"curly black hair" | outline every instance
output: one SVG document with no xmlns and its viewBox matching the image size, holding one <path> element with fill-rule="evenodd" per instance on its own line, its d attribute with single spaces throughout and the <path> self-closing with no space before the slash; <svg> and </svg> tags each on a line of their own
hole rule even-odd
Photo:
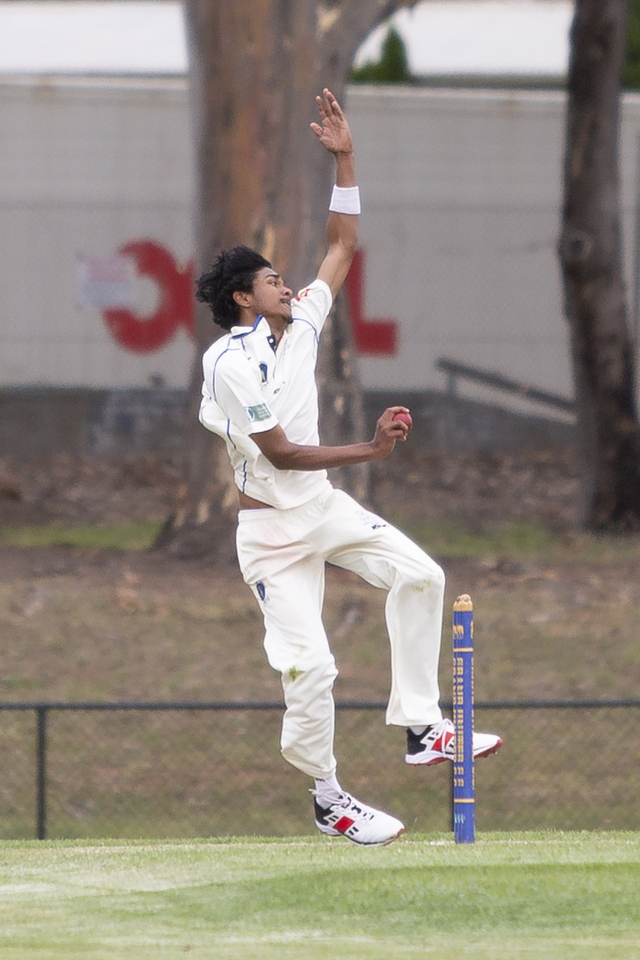
<svg viewBox="0 0 640 960">
<path fill-rule="evenodd" d="M 212 312 L 214 322 L 227 331 L 240 320 L 240 309 L 232 296 L 235 291 L 252 292 L 255 274 L 265 267 L 272 267 L 271 263 L 255 250 L 242 245 L 238 245 L 228 250 L 223 250 L 216 259 L 209 271 L 201 275 L 196 282 L 196 299 L 208 305 Z"/>
</svg>

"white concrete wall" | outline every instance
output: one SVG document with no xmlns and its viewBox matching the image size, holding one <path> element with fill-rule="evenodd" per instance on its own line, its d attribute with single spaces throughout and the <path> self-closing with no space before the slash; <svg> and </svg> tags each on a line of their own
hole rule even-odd
<svg viewBox="0 0 640 960">
<path fill-rule="evenodd" d="M 367 385 L 444 386 L 444 375 L 435 372 L 435 359 L 445 356 L 515 377 L 552 392 L 569 395 L 573 392 L 566 323 L 562 315 L 561 281 L 556 249 L 559 234 L 565 98 L 561 92 L 404 90 L 358 88 L 349 95 L 349 113 L 360 150 L 357 171 L 364 190 L 366 214 L 362 218 L 362 244 L 368 251 L 367 309 L 382 316 L 399 315 L 401 323 L 400 351 L 394 359 L 361 358 L 362 378 Z M 638 145 L 640 126 L 640 96 L 626 97 L 621 142 L 624 220 L 631 312 Z M 461 384 L 461 394 L 495 399 L 505 395 Z"/>
<path fill-rule="evenodd" d="M 365 204 L 360 231 L 366 256 L 365 317 L 393 319 L 398 323 L 399 349 L 395 356 L 359 356 L 359 367 L 365 388 L 443 388 L 444 377 L 433 364 L 442 355 L 500 372 L 565 395 L 573 393 L 556 253 L 559 220 L 564 99 L 561 93 L 454 91 L 355 87 L 349 91 L 347 108 L 358 148 L 358 175 Z M 0 385 L 145 386 L 151 376 L 161 376 L 169 386 L 185 385 L 193 346 L 183 325 L 165 347 L 142 355 L 125 350 L 110 336 L 100 311 L 80 304 L 76 268 L 77 255 L 110 256 L 127 241 L 150 239 L 169 249 L 182 270 L 192 255 L 191 213 L 193 169 L 185 84 L 182 80 L 55 81 L 0 82 Z M 629 280 L 632 286 L 640 96 L 625 100 L 622 142 L 624 208 Z M 148 279 L 134 282 L 134 313 L 153 314 L 158 291 Z M 466 385 L 464 394 L 495 399 L 497 395 Z"/>
<path fill-rule="evenodd" d="M 433 363 L 442 355 L 532 381 L 542 387 L 567 394 L 571 392 L 564 322 L 561 318 L 559 282 L 555 253 L 558 219 L 562 98 L 555 95 L 445 93 L 440 91 L 376 94 L 358 90 L 351 102 L 356 138 L 369 145 L 379 136 L 378 148 L 361 151 L 358 170 L 365 189 L 367 215 L 363 217 L 362 243 L 370 252 L 368 294 L 372 308 L 384 315 L 397 312 L 402 319 L 399 355 L 392 361 L 366 358 L 362 360 L 363 379 L 388 387 L 400 383 L 415 388 L 441 382 Z"/>
<path fill-rule="evenodd" d="M 182 264 L 192 257 L 191 213 L 193 174 L 185 84 L 181 81 L 67 82 L 0 84 L 0 383 L 99 386 L 146 386 L 150 376 L 162 376 L 169 385 L 184 386 L 192 353 L 192 343 L 184 329 L 179 329 L 171 343 L 160 351 L 142 355 L 123 350 L 109 334 L 99 311 L 80 306 L 76 261 L 79 255 L 110 256 L 126 241 L 148 238 L 165 244 Z M 134 283 L 135 308 L 141 314 L 152 312 L 157 292 L 149 279 Z"/>
</svg>

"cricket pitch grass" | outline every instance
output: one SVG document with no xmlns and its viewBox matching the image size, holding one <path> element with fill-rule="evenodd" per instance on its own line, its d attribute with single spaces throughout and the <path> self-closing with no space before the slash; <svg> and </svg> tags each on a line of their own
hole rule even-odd
<svg viewBox="0 0 640 960">
<path fill-rule="evenodd" d="M 190 841 L 7 841 L 0 843 L 0 959 L 7 960 L 173 960 L 187 956 L 193 960 L 353 960 L 383 960 L 431 956 L 451 960 L 512 960 L 516 958 L 627 960 L 640 957 L 640 833 L 524 833 L 481 834 L 475 845 L 455 845 L 449 834 L 407 835 L 388 848 L 361 849 L 340 838 L 234 839 Z"/>
</svg>

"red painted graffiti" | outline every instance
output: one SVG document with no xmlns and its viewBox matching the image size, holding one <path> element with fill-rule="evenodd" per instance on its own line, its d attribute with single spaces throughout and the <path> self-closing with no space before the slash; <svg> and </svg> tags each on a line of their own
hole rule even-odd
<svg viewBox="0 0 640 960">
<path fill-rule="evenodd" d="M 193 290 L 194 270 L 192 262 L 181 269 L 173 256 L 166 248 L 151 240 L 131 241 L 118 249 L 118 253 L 133 260 L 138 275 L 153 280 L 159 289 L 160 301 L 154 315 L 142 317 L 127 308 L 104 308 L 102 314 L 106 325 L 114 339 L 124 348 L 135 353 L 148 353 L 160 349 L 170 341 L 178 328 L 184 327 L 192 338 L 195 334 L 195 306 Z M 355 349 L 359 355 L 393 356 L 397 353 L 398 323 L 394 318 L 367 318 L 364 314 L 365 255 L 363 250 L 357 250 L 345 284 L 351 315 Z"/>
<path fill-rule="evenodd" d="M 350 309 L 355 349 L 357 354 L 377 356 L 393 356 L 397 353 L 398 335 L 398 322 L 393 318 L 366 318 L 364 314 L 365 255 L 363 250 L 358 250 L 355 255 L 345 285 Z"/>
<path fill-rule="evenodd" d="M 126 243 L 117 252 L 132 259 L 135 263 L 138 275 L 152 279 L 159 288 L 160 298 L 159 304 L 154 314 L 147 317 L 140 317 L 128 309 L 110 308 L 103 310 L 103 318 L 114 339 L 127 350 L 137 353 L 146 353 L 156 351 L 168 343 L 180 326 L 184 326 L 193 338 L 195 331 L 195 319 L 193 289 L 193 266 L 191 262 L 182 270 L 170 252 L 150 239 Z"/>
</svg>

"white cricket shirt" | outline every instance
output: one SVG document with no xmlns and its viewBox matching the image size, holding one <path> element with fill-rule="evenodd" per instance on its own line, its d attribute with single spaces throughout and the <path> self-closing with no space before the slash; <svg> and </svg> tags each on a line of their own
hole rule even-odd
<svg viewBox="0 0 640 960">
<path fill-rule="evenodd" d="M 261 452 L 251 435 L 269 430 L 279 424 L 290 442 L 303 445 L 319 445 L 318 401 L 315 377 L 319 336 L 332 304 L 331 290 L 324 281 L 317 279 L 292 299 L 292 318 L 275 351 L 270 328 L 266 320 L 260 316 L 253 327 L 237 326 L 212 344 L 203 356 L 204 384 L 199 418 L 202 424 L 225 440 L 238 488 L 250 497 L 280 509 L 296 507 L 310 500 L 330 486 L 326 471 L 277 470 Z"/>
</svg>

